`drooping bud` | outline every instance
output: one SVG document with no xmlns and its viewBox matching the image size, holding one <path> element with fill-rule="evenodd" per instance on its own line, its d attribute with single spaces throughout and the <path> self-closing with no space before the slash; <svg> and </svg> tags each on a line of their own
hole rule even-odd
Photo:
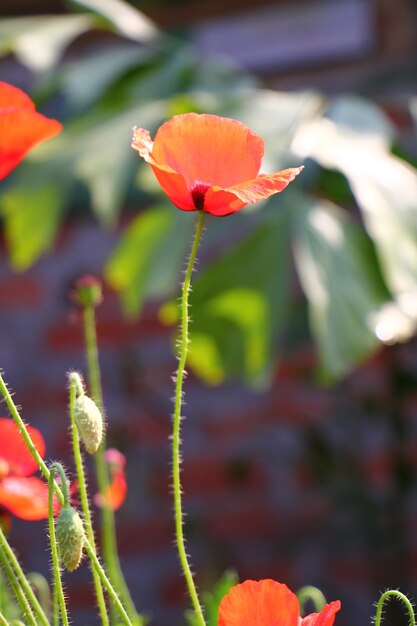
<svg viewBox="0 0 417 626">
<path fill-rule="evenodd" d="M 62 561 L 68 571 L 72 572 L 77 568 L 82 558 L 84 541 L 85 537 L 83 524 L 79 514 L 73 507 L 68 506 L 62 508 L 56 522 L 56 537 Z"/>
<path fill-rule="evenodd" d="M 82 441 L 86 449 L 90 454 L 94 454 L 97 450 L 102 440 L 103 430 L 103 417 L 98 407 L 92 399 L 85 395 L 81 395 L 75 399 L 74 415 L 75 421 Z"/>
<path fill-rule="evenodd" d="M 69 372 L 68 375 L 69 385 L 71 386 L 73 385 L 75 389 L 76 396 L 80 396 L 84 395 L 84 387 L 82 379 L 79 373 L 75 371 L 71 372 Z"/>
<path fill-rule="evenodd" d="M 85 275 L 76 281 L 73 298 L 82 308 L 93 307 L 97 307 L 103 301 L 102 288 L 102 282 L 94 276 L 90 275 Z"/>
</svg>

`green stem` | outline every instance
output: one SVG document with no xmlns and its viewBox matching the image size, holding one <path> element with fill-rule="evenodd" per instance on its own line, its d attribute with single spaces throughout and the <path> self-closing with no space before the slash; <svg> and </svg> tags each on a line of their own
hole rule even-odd
<svg viewBox="0 0 417 626">
<path fill-rule="evenodd" d="M 37 464 L 49 485 L 50 475 L 51 473 L 37 450 L 24 423 L 0 373 L 0 393 L 3 397 L 13 418 L 18 426 L 24 440 L 26 444 Z M 103 582 L 103 576 L 107 583 L 103 584 L 110 596 L 117 595 L 110 582 L 105 575 L 104 571 L 96 555 L 93 561 Z M 65 501 L 64 495 L 60 487 L 55 480 L 51 479 L 53 484 L 54 490 L 60 505 L 63 506 Z M 85 536 L 85 549 L 90 554 L 93 550 L 88 538 Z"/>
<path fill-rule="evenodd" d="M 139 617 L 130 594 L 123 575 L 118 555 L 114 513 L 111 507 L 107 504 L 106 495 L 109 485 L 109 478 L 105 458 L 105 434 L 97 451 L 94 455 L 96 474 L 99 492 L 103 496 L 101 510 L 103 559 L 108 571 L 110 580 L 121 596 L 123 603 L 127 608 L 131 618 L 135 620 Z M 102 392 L 97 339 L 94 306 L 83 307 L 83 318 L 89 386 L 92 397 L 100 410 L 104 415 L 103 397 Z"/>
<path fill-rule="evenodd" d="M 176 375 L 175 398 L 173 421 L 172 453 L 173 467 L 173 484 L 176 542 L 180 561 L 199 626 L 205 626 L 205 621 L 185 549 L 185 541 L 183 531 L 183 516 L 181 494 L 180 465 L 181 460 L 180 451 L 180 430 L 182 403 L 182 392 L 189 339 L 189 296 L 191 284 L 191 278 L 203 229 L 205 213 L 201 211 L 198 216 L 197 226 L 191 252 L 187 266 L 181 296 L 181 331 L 179 343 L 179 361 Z"/>
<path fill-rule="evenodd" d="M 320 613 L 326 603 L 325 597 L 321 590 L 316 587 L 309 585 L 303 587 L 297 592 L 297 596 L 299 601 L 301 615 L 304 613 L 305 605 L 310 602 L 314 605 L 314 612 Z"/>
<path fill-rule="evenodd" d="M 58 596 L 55 584 L 53 587 L 52 595 L 53 609 L 53 626 L 59 626 L 59 605 Z"/>
<path fill-rule="evenodd" d="M 1 612 L 0 614 L 0 626 L 9 626 L 8 622 L 5 618 Z"/>
<path fill-rule="evenodd" d="M 96 552 L 96 548 L 91 516 L 89 506 L 83 462 L 80 447 L 78 430 L 76 425 L 74 413 L 76 396 L 77 390 L 75 381 L 70 378 L 69 399 L 70 397 L 70 412 L 73 453 L 77 473 L 81 503 L 87 536 L 91 544 L 92 549 Z M 109 621 L 107 613 L 103 590 L 98 573 L 93 566 L 92 573 L 96 596 L 101 619 L 102 626 L 109 626 Z"/>
<path fill-rule="evenodd" d="M 36 620 L 28 599 L 14 566 L 14 561 L 17 560 L 12 549 L 11 549 L 3 532 L 0 527 L 0 565 L 2 566 L 5 576 L 14 592 L 17 601 L 30 626 L 37 626 Z M 13 559 L 10 559 L 11 555 L 13 555 Z M 44 624 L 48 624 L 47 620 Z"/>
<path fill-rule="evenodd" d="M 402 602 L 406 609 L 408 613 L 410 621 L 408 626 L 415 626 L 416 624 L 414 610 L 412 604 L 405 594 L 399 591 L 394 589 L 395 590 L 388 590 L 382 594 L 378 602 L 377 607 L 375 619 L 375 626 L 381 626 L 382 613 L 384 604 L 389 598 L 393 597 Z"/>
<path fill-rule="evenodd" d="M 104 570 L 99 562 L 95 553 L 92 548 L 90 543 L 86 543 L 85 546 L 86 551 L 93 565 L 99 574 L 102 583 L 104 587 L 107 591 L 110 597 L 121 617 L 123 622 L 127 626 L 132 626 L 132 623 L 129 617 L 112 585 L 110 581 L 107 577 Z"/>
<path fill-rule="evenodd" d="M 53 506 L 53 498 L 54 490 L 53 485 L 55 472 L 59 473 L 61 477 L 61 482 L 62 486 L 67 485 L 65 474 L 62 467 L 58 462 L 51 465 L 48 486 L 49 486 L 48 497 L 48 512 L 49 534 L 49 538 L 51 550 L 53 573 L 55 593 L 59 603 L 62 621 L 65 626 L 69 626 L 69 622 L 66 607 L 65 599 L 62 585 L 58 549 L 55 533 L 55 526 Z M 65 494 L 65 488 L 68 492 L 67 487 L 64 487 L 64 491 L 65 505 L 68 505 L 68 494 Z"/>
</svg>

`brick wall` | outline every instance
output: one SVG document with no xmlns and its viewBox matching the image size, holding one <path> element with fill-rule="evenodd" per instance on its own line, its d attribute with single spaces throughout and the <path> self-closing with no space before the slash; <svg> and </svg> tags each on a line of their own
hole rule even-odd
<svg viewBox="0 0 417 626">
<path fill-rule="evenodd" d="M 323 389 L 314 383 L 315 353 L 308 344 L 286 357 L 277 370 L 272 389 L 259 394 L 230 383 L 216 389 L 206 388 L 190 374 L 186 384 L 187 404 L 183 435 L 183 477 L 188 545 L 200 587 L 207 588 L 227 567 L 235 566 L 241 578 L 273 577 L 295 588 L 308 583 L 321 587 L 329 599 L 341 598 L 345 606 L 338 624 L 368 623 L 378 591 L 389 585 L 400 585 L 407 592 L 417 588 L 416 494 L 417 356 L 415 344 L 383 351 L 335 389 Z M 172 333 L 157 322 L 155 303 L 147 306 L 139 321 L 123 322 L 116 296 L 108 291 L 98 313 L 105 402 L 107 410 L 109 444 L 117 447 L 128 456 L 128 499 L 116 516 L 122 565 L 138 607 L 152 614 L 155 626 L 181 626 L 187 601 L 173 543 L 169 440 L 173 371 L 176 363 L 171 350 Z M 47 442 L 47 458 L 63 460 L 71 469 L 65 387 L 67 370 L 84 368 L 80 321 L 67 296 L 72 281 L 85 272 L 98 274 L 115 240 L 115 234 L 102 232 L 90 222 L 75 221 L 67 227 L 53 253 L 23 275 L 11 275 L 2 246 L 0 262 L 0 306 L 1 363 L 26 420 L 41 430 Z M 11 538 L 27 568 L 47 572 L 49 559 L 46 548 L 44 523 L 14 522 Z M 87 566 L 66 577 L 75 626 L 93 626 L 92 597 Z"/>
</svg>

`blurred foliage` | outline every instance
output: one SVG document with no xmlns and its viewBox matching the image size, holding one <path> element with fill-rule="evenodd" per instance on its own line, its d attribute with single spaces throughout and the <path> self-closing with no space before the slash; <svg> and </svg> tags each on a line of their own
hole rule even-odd
<svg viewBox="0 0 417 626">
<path fill-rule="evenodd" d="M 231 588 L 239 583 L 239 580 L 237 574 L 234 570 L 226 570 L 221 577 L 215 584 L 211 592 L 202 592 L 202 597 L 205 619 L 207 626 L 217 626 L 218 622 L 218 611 L 220 603 L 223 597 L 229 592 Z M 198 626 L 198 620 L 196 617 L 194 612 L 190 610 L 186 614 L 188 626 Z"/>
<path fill-rule="evenodd" d="M 394 128 L 381 109 L 369 101 L 350 95 L 328 98 L 313 92 L 279 93 L 261 89 L 252 78 L 222 59 L 203 59 L 192 45 L 163 33 L 132 6 L 118 0 L 76 0 L 72 15 L 3 19 L 0 26 L 0 54 L 11 54 L 31 71 L 32 95 L 43 110 L 63 121 L 65 129 L 61 136 L 41 146 L 3 184 L 0 207 L 11 264 L 16 271 L 26 270 L 51 248 L 63 217 L 89 197 L 91 209 L 103 227 L 115 227 L 122 209 L 141 209 L 130 222 L 104 268 L 105 279 L 119 292 L 126 315 L 137 316 L 148 297 L 168 301 L 176 296 L 183 262 L 195 217 L 170 207 L 148 168 L 129 147 L 132 126 L 136 124 L 154 131 L 165 119 L 180 112 L 203 111 L 238 118 L 265 138 L 264 172 L 305 163 L 303 175 L 282 194 L 229 219 L 208 218 L 204 252 L 209 260 L 196 277 L 192 300 L 194 322 L 189 363 L 206 382 L 216 384 L 227 378 L 239 378 L 258 385 L 267 384 L 293 311 L 294 270 L 308 301 L 311 329 L 319 350 L 323 378 L 329 381 L 342 377 L 374 351 L 380 342 L 405 341 L 414 333 L 417 321 L 417 170 L 406 160 Z M 161 318 L 172 324 L 177 320 L 176 303 L 170 302 L 161 309 Z M 410 102 L 410 114 L 417 117 L 415 100 Z"/>
</svg>

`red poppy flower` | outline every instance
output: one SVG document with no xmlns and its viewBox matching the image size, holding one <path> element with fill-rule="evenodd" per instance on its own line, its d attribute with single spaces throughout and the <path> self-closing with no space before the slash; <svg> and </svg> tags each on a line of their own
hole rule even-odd
<svg viewBox="0 0 417 626">
<path fill-rule="evenodd" d="M 336 601 L 326 605 L 320 613 L 313 613 L 301 619 L 299 612 L 299 604 L 296 595 L 284 584 L 279 583 L 273 580 L 268 579 L 259 581 L 248 580 L 241 584 L 232 587 L 228 594 L 223 597 L 219 607 L 219 617 L 218 626 L 332 626 L 336 613 L 340 608 L 340 602 Z"/>
<path fill-rule="evenodd" d="M 27 520 L 39 520 L 48 517 L 48 486 L 44 481 L 32 475 L 37 471 L 38 467 L 23 439 L 18 427 L 12 419 L 0 418 L 0 506 L 5 508 L 17 517 Z M 42 436 L 37 429 L 27 425 L 27 429 L 38 452 L 43 457 L 45 453 L 45 444 Z"/>
<path fill-rule="evenodd" d="M 153 143 L 148 131 L 141 128 L 134 128 L 132 146 L 151 166 L 163 190 L 177 207 L 186 211 L 202 210 L 217 216 L 224 216 L 238 211 L 247 204 L 255 203 L 283 190 L 302 171 L 302 167 L 286 169 L 270 175 L 259 175 L 264 149 L 263 139 L 245 125 L 233 119 L 206 114 L 189 113 L 175 116 L 158 129 Z"/>
<path fill-rule="evenodd" d="M 127 486 L 125 470 L 126 460 L 125 456 L 120 452 L 113 448 L 105 450 L 105 459 L 109 468 L 110 482 L 106 495 L 103 497 L 101 493 L 96 494 L 94 500 L 96 505 L 102 507 L 106 501 L 108 506 L 114 510 L 119 509 L 125 500 L 127 492 Z"/>
<path fill-rule="evenodd" d="M 4 82 L 0 82 L 0 180 L 4 178 L 11 170 L 15 168 L 31 149 L 40 143 L 58 134 L 62 129 L 60 122 L 46 117 L 35 110 L 35 106 L 31 99 L 20 89 Z"/>
</svg>

